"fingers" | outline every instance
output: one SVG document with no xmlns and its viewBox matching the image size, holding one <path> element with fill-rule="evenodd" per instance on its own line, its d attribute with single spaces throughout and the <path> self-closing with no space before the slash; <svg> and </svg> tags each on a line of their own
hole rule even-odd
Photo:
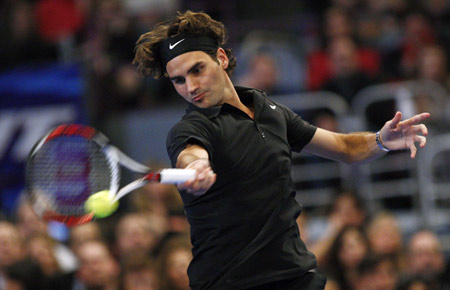
<svg viewBox="0 0 450 290">
<path fill-rule="evenodd" d="M 423 135 L 427 135 L 427 128 L 422 123 L 421 125 L 415 126 L 414 127 L 414 132 L 413 141 L 410 146 L 411 158 L 415 158 L 417 152 L 417 148 L 415 145 L 415 143 L 419 143 L 420 148 L 424 148 L 426 145 L 427 139 L 425 136 L 417 135 L 417 133 L 422 133 Z"/>
<path fill-rule="evenodd" d="M 217 177 L 214 173 L 209 165 L 209 161 L 205 159 L 199 159 L 194 161 L 185 168 L 195 169 L 197 171 L 197 175 L 195 179 L 186 182 L 180 185 L 178 185 L 178 189 L 182 190 L 186 190 L 187 192 L 196 196 L 199 196 L 207 192 L 211 186 L 215 183 Z"/>
<path fill-rule="evenodd" d="M 196 195 L 196 196 L 204 194 L 214 183 L 216 180 L 216 176 L 217 175 L 212 172 L 211 168 L 206 168 L 203 172 L 199 173 L 196 179 L 192 181 L 190 185 L 186 190 L 190 193 Z"/>
<path fill-rule="evenodd" d="M 395 129 L 400 122 L 402 117 L 402 113 L 398 111 L 397 111 L 395 115 L 394 116 L 394 117 L 390 122 L 389 126 L 391 129 Z"/>
<path fill-rule="evenodd" d="M 412 133 L 417 134 L 421 134 L 425 136 L 429 135 L 428 134 L 428 128 L 423 124 L 418 124 L 420 125 L 416 125 L 412 126 L 411 131 Z"/>
<path fill-rule="evenodd" d="M 426 145 L 427 140 L 426 137 L 418 135 L 417 134 L 414 138 L 414 141 L 418 143 L 419 143 L 420 148 L 424 148 Z"/>
<path fill-rule="evenodd" d="M 430 117 L 430 114 L 428 113 L 421 113 L 399 123 L 398 125 L 401 126 L 411 126 L 422 122 Z"/>
<path fill-rule="evenodd" d="M 430 113 L 421 113 L 402 121 L 402 116 L 401 112 L 396 112 L 396 113 L 392 120 L 388 121 L 380 131 L 381 137 L 387 147 L 393 150 L 409 149 L 411 153 L 411 158 L 415 158 L 418 148 L 423 148 L 426 144 L 426 137 L 428 134 L 428 128 L 422 122 L 430 117 Z M 419 147 L 415 147 L 418 143 Z"/>
<path fill-rule="evenodd" d="M 413 142 L 412 145 L 410 147 L 410 152 L 411 152 L 410 156 L 413 160 L 415 158 L 417 151 L 417 149 L 415 145 L 414 144 Z"/>
</svg>

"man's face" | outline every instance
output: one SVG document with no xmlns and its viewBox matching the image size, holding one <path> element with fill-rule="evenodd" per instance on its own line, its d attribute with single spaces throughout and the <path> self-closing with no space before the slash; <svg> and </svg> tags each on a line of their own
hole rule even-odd
<svg viewBox="0 0 450 290">
<path fill-rule="evenodd" d="M 227 89 L 231 83 L 225 70 L 228 64 L 228 59 L 223 49 L 219 48 L 217 54 L 218 61 L 213 60 L 209 55 L 202 51 L 195 51 L 182 54 L 174 58 L 168 62 L 166 67 L 169 77 L 178 93 L 186 100 L 196 106 L 202 108 L 207 108 L 215 106 L 222 105 L 225 101 Z"/>
</svg>

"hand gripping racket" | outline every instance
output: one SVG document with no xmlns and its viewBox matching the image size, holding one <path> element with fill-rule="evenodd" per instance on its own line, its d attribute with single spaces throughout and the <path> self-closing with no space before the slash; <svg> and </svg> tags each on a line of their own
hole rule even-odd
<svg viewBox="0 0 450 290">
<path fill-rule="evenodd" d="M 196 177 L 195 170 L 181 169 L 163 169 L 159 171 L 153 171 L 148 167 L 133 160 L 111 144 L 106 136 L 91 127 L 77 124 L 65 124 L 57 127 L 44 136 L 35 144 L 28 157 L 26 169 L 26 185 L 33 207 L 37 214 L 46 220 L 53 220 L 64 223 L 70 226 L 88 222 L 93 219 L 94 214 L 85 212 L 84 205 L 89 196 L 103 190 L 109 190 L 114 202 L 136 189 L 150 182 L 155 182 L 173 184 L 180 184 Z M 120 165 L 136 172 L 145 174 L 144 176 L 119 189 L 120 177 Z"/>
</svg>

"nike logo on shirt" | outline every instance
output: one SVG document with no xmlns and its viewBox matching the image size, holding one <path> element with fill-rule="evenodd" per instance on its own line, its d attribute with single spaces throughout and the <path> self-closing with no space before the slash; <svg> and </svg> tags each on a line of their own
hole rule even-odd
<svg viewBox="0 0 450 290">
<path fill-rule="evenodd" d="M 276 109 L 276 105 L 269 105 L 271 109 L 275 110 Z"/>
<path fill-rule="evenodd" d="M 177 42 L 173 44 L 169 44 L 169 49 L 171 50 L 180 43 L 186 39 L 182 39 Z"/>
</svg>

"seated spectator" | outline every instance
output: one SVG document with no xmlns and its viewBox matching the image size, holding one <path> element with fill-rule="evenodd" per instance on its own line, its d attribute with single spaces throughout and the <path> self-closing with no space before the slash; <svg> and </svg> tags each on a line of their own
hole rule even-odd
<svg viewBox="0 0 450 290">
<path fill-rule="evenodd" d="M 350 104 L 351 104 L 355 95 L 362 89 L 375 83 L 375 79 L 360 67 L 358 56 L 358 48 L 355 42 L 349 37 L 338 37 L 331 40 L 327 49 L 327 52 L 330 63 L 330 69 L 332 73 L 331 77 L 320 87 L 320 89 L 333 92 L 341 96 Z"/>
<path fill-rule="evenodd" d="M 279 75 L 276 61 L 274 57 L 269 53 L 271 52 L 257 51 L 251 58 L 249 62 L 249 67 L 247 72 L 237 81 L 240 85 L 255 88 L 264 91 L 269 94 L 277 94 L 276 88 Z"/>
<path fill-rule="evenodd" d="M 282 94 L 296 93 L 305 89 L 304 50 L 303 46 L 299 44 L 297 36 L 291 32 L 282 31 L 254 30 L 247 33 L 239 45 L 237 54 L 240 64 L 233 73 L 233 78 L 236 84 L 242 86 L 248 86 L 263 90 L 271 96 Z"/>
<path fill-rule="evenodd" d="M 434 289 L 450 289 L 450 272 L 445 260 L 441 242 L 436 234 L 429 230 L 420 230 L 411 237 L 408 243 L 406 255 L 407 260 L 406 267 L 406 271 L 410 276 L 421 277 L 428 281 Z"/>
<path fill-rule="evenodd" d="M 397 290 L 433 290 L 431 283 L 426 279 L 418 276 L 411 276 L 404 278 L 400 278 L 400 280 L 398 284 Z"/>
<path fill-rule="evenodd" d="M 165 243 L 158 257 L 159 269 L 159 275 L 161 279 L 161 289 L 170 290 L 189 290 L 189 280 L 187 273 L 188 266 L 192 259 L 192 253 L 191 251 L 192 247 L 188 236 L 181 235 L 173 237 Z"/>
<path fill-rule="evenodd" d="M 48 233 L 48 224 L 44 221 L 36 214 L 29 201 L 24 198 L 19 201 L 19 205 L 17 206 L 15 215 L 16 219 L 16 225 L 24 239 L 28 239 L 34 235 L 44 235 Z"/>
<path fill-rule="evenodd" d="M 317 48 L 311 51 L 307 57 L 307 90 L 317 90 L 322 88 L 327 81 L 334 77 L 334 73 L 329 54 L 329 48 L 333 39 L 348 38 L 353 39 L 355 34 L 355 26 L 351 17 L 347 10 L 340 7 L 333 6 L 326 11 L 322 24 L 323 33 L 322 38 L 322 44 Z M 380 70 L 380 56 L 378 52 L 372 49 L 358 45 L 355 52 L 358 69 L 365 72 L 369 77 L 373 77 L 377 76 Z"/>
<path fill-rule="evenodd" d="M 35 236 L 47 236 L 53 240 L 53 255 L 56 257 L 58 264 L 62 271 L 67 272 L 71 272 L 77 268 L 76 258 L 70 249 L 63 243 L 50 236 L 49 233 L 53 227 L 50 224 L 43 220 L 36 214 L 28 200 L 22 197 L 16 210 L 17 227 L 23 239 L 28 240 Z M 54 224 L 54 225 L 61 226 L 61 225 Z"/>
<path fill-rule="evenodd" d="M 160 286 L 160 278 L 159 278 L 155 262 L 146 257 L 140 256 L 129 256 L 123 264 L 122 262 L 122 290 L 157 290 L 161 289 Z"/>
<path fill-rule="evenodd" d="M 45 276 L 38 263 L 32 260 L 27 258 L 28 259 L 22 259 L 13 263 L 4 268 L 5 276 L 5 287 L 0 289 L 11 290 L 48 290 L 49 288 L 48 281 Z"/>
<path fill-rule="evenodd" d="M 54 251 L 54 247 L 55 241 L 47 235 L 35 235 L 27 240 L 27 246 L 28 254 L 31 259 L 39 264 L 42 271 L 45 276 L 49 279 L 57 274 L 63 272 L 60 266 Z"/>
<path fill-rule="evenodd" d="M 91 221 L 91 222 L 83 224 L 70 228 L 69 241 L 69 246 L 73 253 L 77 252 L 79 247 L 86 242 L 99 240 L 103 240 L 103 238 L 99 223 L 95 221 Z"/>
<path fill-rule="evenodd" d="M 384 255 L 392 257 L 395 264 L 398 269 L 403 269 L 404 265 L 403 238 L 402 233 L 395 216 L 388 212 L 380 212 L 370 221 L 367 227 L 367 234 L 373 253 L 377 255 Z"/>
<path fill-rule="evenodd" d="M 360 263 L 357 268 L 357 274 L 355 279 L 353 285 L 352 289 L 357 290 L 395 290 L 397 285 L 398 277 L 398 273 L 396 269 L 395 263 L 390 257 L 386 256 L 368 255 Z"/>
<path fill-rule="evenodd" d="M 9 266 L 25 258 L 25 247 L 24 242 L 16 226 L 8 221 L 0 221 L 0 289 L 5 289 L 5 275 L 4 271 L 5 267 Z"/>
<path fill-rule="evenodd" d="M 419 55 L 418 59 L 417 76 L 416 78 L 426 80 L 431 80 L 436 82 L 440 84 L 445 88 L 450 91 L 450 71 L 448 66 L 449 62 L 448 55 L 444 47 L 436 44 L 423 47 Z"/>
<path fill-rule="evenodd" d="M 314 253 L 319 264 L 327 264 L 328 253 L 333 242 L 344 227 L 351 226 L 362 227 L 366 217 L 366 210 L 356 194 L 348 191 L 344 191 L 339 194 L 334 201 L 328 213 L 327 227 L 317 241 L 311 241 L 309 247 L 310 251 Z"/>
<path fill-rule="evenodd" d="M 150 258 L 154 255 L 161 240 L 166 233 L 167 225 L 167 220 L 158 215 L 141 213 L 129 213 L 121 217 L 116 227 L 115 234 L 115 246 L 116 254 L 120 262 L 124 261 L 129 255 L 139 255 Z"/>
<path fill-rule="evenodd" d="M 20 65 L 32 64 L 45 61 L 56 61 L 58 53 L 56 46 L 49 43 L 40 38 L 37 27 L 36 18 L 34 14 L 34 4 L 30 1 L 1 1 L 9 4 L 2 7 L 4 9 L 1 20 L 2 28 L 2 40 L 0 43 L 0 71 L 11 69 Z"/>
<path fill-rule="evenodd" d="M 420 52 L 424 47 L 435 44 L 436 38 L 429 19 L 423 12 L 414 11 L 405 16 L 404 27 L 404 36 L 402 46 L 402 51 L 400 67 L 403 78 L 410 78 L 413 76 L 418 63 Z"/>
<path fill-rule="evenodd" d="M 319 268 L 328 274 L 327 277 L 333 283 L 337 285 L 339 289 L 346 290 L 351 289 L 352 286 L 357 276 L 357 266 L 370 251 L 370 246 L 364 231 L 359 227 L 348 225 L 341 230 L 334 240 L 329 252 L 329 258 L 328 263 L 323 266 L 319 264 Z"/>
<path fill-rule="evenodd" d="M 76 271 L 57 276 L 52 281 L 52 289 L 58 290 L 98 289 L 109 290 L 119 290 L 120 284 L 119 278 L 120 270 L 119 264 L 113 256 L 107 244 L 100 241 L 88 241 L 82 244 L 81 244 L 77 251 L 77 255 L 79 262 L 79 267 Z"/>
<path fill-rule="evenodd" d="M 136 190 L 133 194 L 129 196 L 130 202 L 131 210 L 144 213 L 153 213 L 164 216 L 168 215 L 170 208 L 183 207 L 183 203 L 179 193 L 175 185 L 170 184 L 150 183 Z M 160 164 L 157 162 L 151 162 L 154 170 L 164 169 L 169 166 L 165 164 Z"/>
</svg>

